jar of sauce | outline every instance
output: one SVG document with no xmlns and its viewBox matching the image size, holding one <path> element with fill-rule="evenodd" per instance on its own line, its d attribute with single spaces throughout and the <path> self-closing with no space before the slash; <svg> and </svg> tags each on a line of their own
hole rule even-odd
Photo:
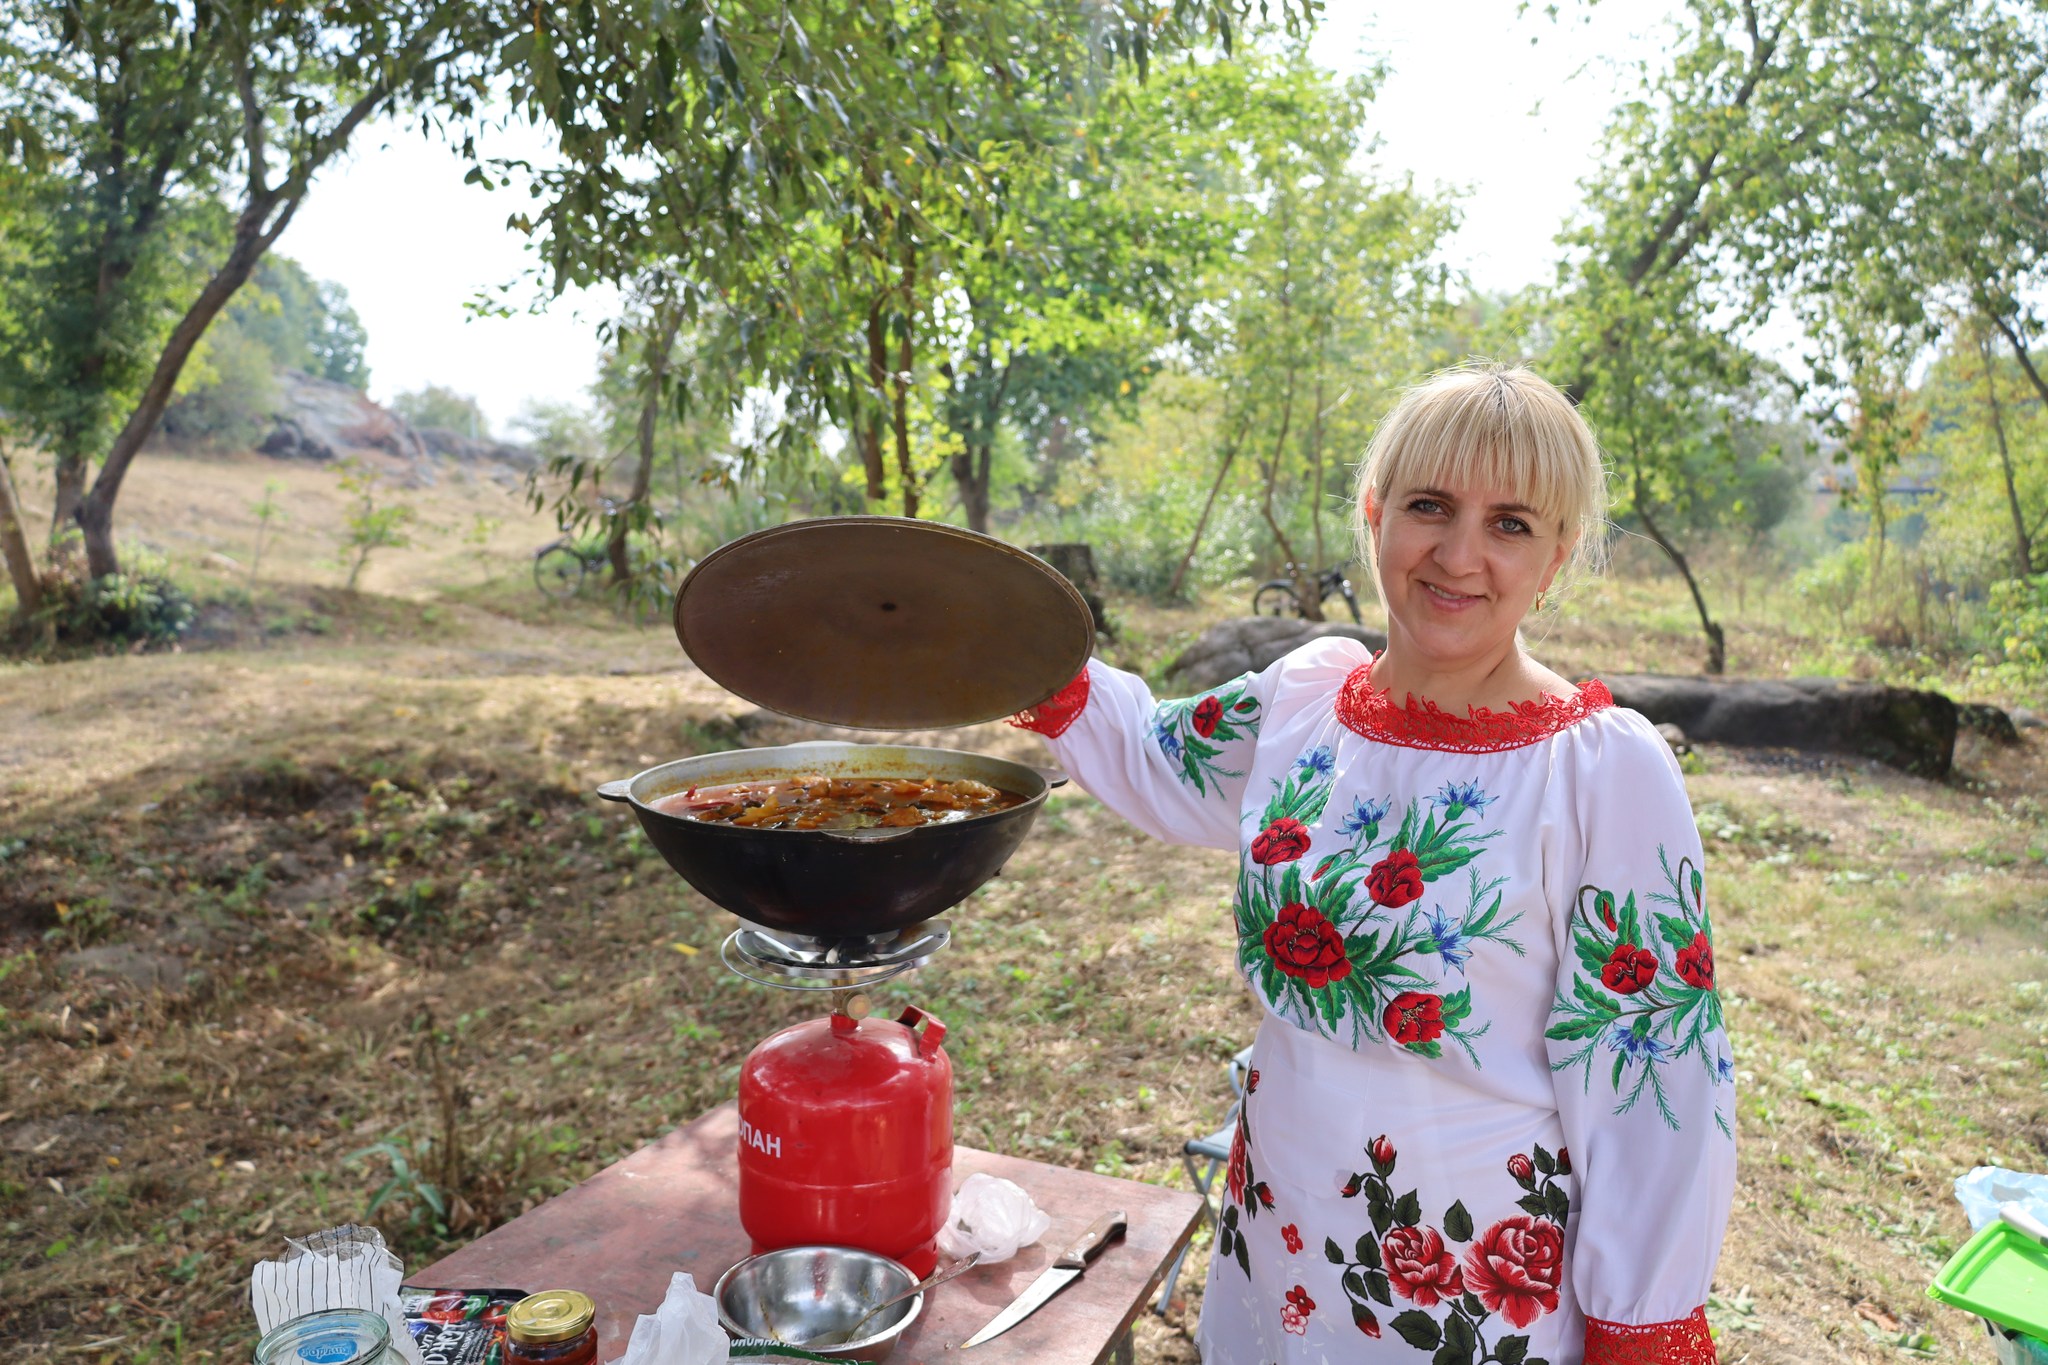
<svg viewBox="0 0 2048 1365">
<path fill-rule="evenodd" d="M 527 1296 L 512 1306 L 506 1316 L 507 1338 L 507 1365 L 595 1365 L 597 1349 L 594 1303 L 588 1296 L 573 1290 L 549 1290 Z"/>
<path fill-rule="evenodd" d="M 353 1309 L 333 1309 L 308 1314 L 273 1327 L 257 1344 L 254 1358 L 257 1365 L 393 1365 L 402 1358 L 391 1347 L 389 1323 L 377 1312 Z"/>
</svg>

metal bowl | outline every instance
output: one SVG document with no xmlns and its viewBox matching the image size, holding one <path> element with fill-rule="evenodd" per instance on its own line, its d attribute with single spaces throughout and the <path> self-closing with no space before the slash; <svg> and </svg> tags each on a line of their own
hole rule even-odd
<svg viewBox="0 0 2048 1365">
<path fill-rule="evenodd" d="M 815 1338 L 835 1336 L 850 1328 L 876 1304 L 917 1284 L 917 1277 L 901 1263 L 881 1255 L 849 1247 L 814 1245 L 771 1250 L 740 1261 L 717 1280 L 713 1294 L 724 1330 L 735 1338 L 771 1340 L 836 1359 L 877 1362 L 887 1358 L 900 1335 L 921 1313 L 924 1295 L 918 1294 L 873 1316 L 859 1340 L 816 1348 L 806 1344 Z"/>
</svg>

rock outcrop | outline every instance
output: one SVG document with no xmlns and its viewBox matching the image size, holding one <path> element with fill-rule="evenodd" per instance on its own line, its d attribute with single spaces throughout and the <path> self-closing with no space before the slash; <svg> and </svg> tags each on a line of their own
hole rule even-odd
<svg viewBox="0 0 2048 1365">
<path fill-rule="evenodd" d="M 489 440 L 481 440 L 442 428 L 417 428 L 352 387 L 287 368 L 277 372 L 280 396 L 271 431 L 256 445 L 259 452 L 279 458 L 324 461 L 375 456 L 398 461 L 410 471 L 412 483 L 432 483 L 434 459 L 496 466 L 503 470 L 525 470 L 537 466 L 540 457 L 525 447 Z"/>
<path fill-rule="evenodd" d="M 1340 635 L 1358 640 L 1374 652 L 1385 648 L 1385 633 L 1370 628 L 1332 622 L 1313 623 L 1289 617 L 1247 617 L 1228 620 L 1210 628 L 1168 666 L 1166 677 L 1177 694 L 1189 694 L 1219 685 L 1246 672 L 1261 670 L 1309 640 Z"/>
<path fill-rule="evenodd" d="M 1926 777 L 1946 778 L 1951 768 L 1958 725 L 1958 705 L 1942 694 L 1844 679 L 1721 679 L 1643 674 L 1603 677 L 1618 703 L 1638 711 L 1654 723 L 1676 725 L 1691 742 L 1775 747 L 1867 757 Z"/>
</svg>

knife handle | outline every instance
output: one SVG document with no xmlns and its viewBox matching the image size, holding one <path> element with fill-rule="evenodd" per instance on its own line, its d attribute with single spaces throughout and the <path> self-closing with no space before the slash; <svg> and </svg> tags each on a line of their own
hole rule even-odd
<svg viewBox="0 0 2048 1365">
<path fill-rule="evenodd" d="M 1112 1241 L 1124 1235 L 1127 1223 L 1126 1214 L 1120 1210 L 1113 1210 L 1104 1214 L 1091 1225 L 1078 1241 L 1069 1247 L 1054 1263 L 1055 1268 L 1083 1271 L 1102 1251 Z"/>
</svg>

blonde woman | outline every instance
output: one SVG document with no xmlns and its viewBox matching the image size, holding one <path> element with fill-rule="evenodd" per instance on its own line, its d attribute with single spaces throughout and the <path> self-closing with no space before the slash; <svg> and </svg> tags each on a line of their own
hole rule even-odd
<svg viewBox="0 0 2048 1365">
<path fill-rule="evenodd" d="M 1566 397 L 1525 368 L 1451 370 L 1408 392 L 1378 428 L 1358 480 L 1359 538 L 1387 611 L 1388 648 L 1375 658 L 1351 640 L 1315 641 L 1267 669 L 1193 698 L 1156 703 L 1141 680 L 1098 663 L 1019 723 L 1043 733 L 1076 780 L 1114 810 L 1162 840 L 1237 850 L 1236 964 L 1265 1007 L 1232 1153 L 1198 1338 L 1207 1365 L 1329 1361 L 1691 1365 L 1716 1359 L 1703 1313 L 1726 1221 L 1735 1171 L 1732 1066 L 1717 994 L 1700 843 L 1679 772 L 1664 741 L 1596 681 L 1575 686 L 1526 653 L 1518 629 L 1567 570 L 1596 561 L 1607 495 L 1597 443 Z"/>
</svg>

